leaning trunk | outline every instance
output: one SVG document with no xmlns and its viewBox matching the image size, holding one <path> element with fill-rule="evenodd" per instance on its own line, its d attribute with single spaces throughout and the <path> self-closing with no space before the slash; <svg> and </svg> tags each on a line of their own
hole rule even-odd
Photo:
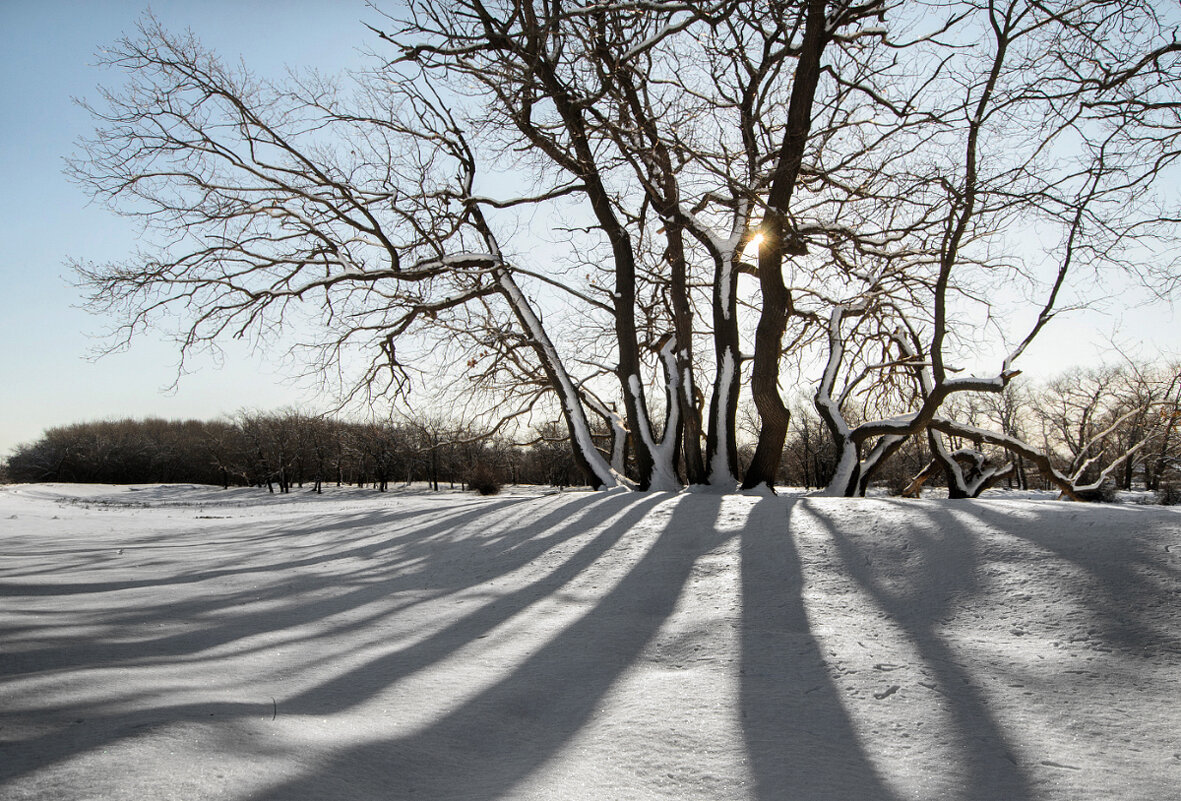
<svg viewBox="0 0 1181 801">
<path fill-rule="evenodd" d="M 591 485 L 596 488 L 620 486 L 624 482 L 621 474 L 612 469 L 595 446 L 578 392 L 559 357 L 556 349 L 528 301 L 506 268 L 501 266 L 494 273 L 495 278 L 535 353 L 551 385 L 558 395 L 569 434 L 574 458 Z"/>
</svg>

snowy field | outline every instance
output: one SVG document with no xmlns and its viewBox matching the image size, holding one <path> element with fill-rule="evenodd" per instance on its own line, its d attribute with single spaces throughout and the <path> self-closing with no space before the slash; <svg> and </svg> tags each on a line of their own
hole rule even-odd
<svg viewBox="0 0 1181 801">
<path fill-rule="evenodd" d="M 756 799 L 764 801 L 1181 799 L 1181 508 L 1083 505 L 1025 498 L 964 501 L 565 492 L 511 489 L 491 499 L 458 493 L 339 491 L 272 496 L 250 489 L 26 485 L 0 488 L 0 799 L 241 799 L 343 801 L 350 799 Z"/>
</svg>

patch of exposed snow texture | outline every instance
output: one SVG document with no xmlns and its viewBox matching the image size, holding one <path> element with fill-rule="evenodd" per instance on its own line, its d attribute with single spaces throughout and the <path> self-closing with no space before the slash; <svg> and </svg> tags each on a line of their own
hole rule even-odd
<svg viewBox="0 0 1181 801">
<path fill-rule="evenodd" d="M 600 799 L 1074 801 L 1174 799 L 1181 781 L 1181 606 L 1181 507 L 1066 504 L 999 492 L 989 501 L 559 491 L 511 487 L 491 499 L 457 492 L 329 490 L 322 496 L 194 486 L 95 487 L 20 485 L 0 488 L 0 799 L 61 799 L 487 799 L 593 801 Z"/>
</svg>

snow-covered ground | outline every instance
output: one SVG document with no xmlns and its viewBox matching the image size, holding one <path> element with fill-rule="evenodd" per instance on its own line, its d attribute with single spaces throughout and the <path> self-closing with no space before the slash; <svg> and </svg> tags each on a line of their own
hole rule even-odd
<svg viewBox="0 0 1181 801">
<path fill-rule="evenodd" d="M 460 493 L 331 491 L 322 496 L 180 486 L 135 488 L 29 485 L 0 488 L 0 799 L 317 799 L 726 799 L 859 801 L 909 799 L 1181 799 L 1181 509 L 1127 504 L 1103 506 L 1019 498 L 965 501 L 514 491 L 488 499 Z"/>
</svg>

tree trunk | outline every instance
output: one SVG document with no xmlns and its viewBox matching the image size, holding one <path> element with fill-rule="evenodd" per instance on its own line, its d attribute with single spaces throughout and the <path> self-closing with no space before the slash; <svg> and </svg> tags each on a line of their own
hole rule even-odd
<svg viewBox="0 0 1181 801">
<path fill-rule="evenodd" d="M 574 459 L 593 488 L 614 487 L 622 483 L 622 475 L 613 470 L 596 448 L 580 397 L 553 344 L 529 302 L 519 288 L 506 267 L 502 265 L 494 272 L 495 279 L 535 353 L 550 384 L 558 395 L 570 439 Z"/>
<path fill-rule="evenodd" d="M 787 116 L 787 127 L 780 151 L 761 229 L 763 237 L 758 259 L 762 309 L 756 331 L 752 381 L 752 394 L 761 419 L 761 430 L 753 459 L 742 486 L 750 489 L 760 484 L 774 485 L 791 416 L 779 393 L 778 385 L 782 340 L 791 308 L 791 297 L 783 280 L 782 270 L 785 255 L 802 252 L 788 226 L 787 213 L 801 166 L 811 124 L 811 110 L 820 75 L 821 58 L 828 41 L 825 0 L 809 0 L 806 14 L 805 33 L 796 67 Z"/>
<path fill-rule="evenodd" d="M 672 267 L 670 291 L 673 310 L 674 333 L 676 345 L 675 356 L 678 384 L 677 401 L 680 407 L 680 417 L 682 428 L 682 450 L 684 457 L 687 484 L 705 484 L 707 477 L 701 446 L 701 415 L 696 403 L 692 363 L 692 314 L 688 294 L 687 268 L 682 227 L 670 222 L 667 226 L 668 258 Z"/>
<path fill-rule="evenodd" d="M 739 257 L 737 253 L 724 253 L 715 258 L 712 310 L 716 372 L 710 404 L 707 439 L 707 458 L 709 465 L 709 481 L 710 485 L 734 487 L 739 473 L 736 436 L 736 421 L 740 387 L 740 344 L 737 317 L 737 273 L 734 262 Z"/>
</svg>

